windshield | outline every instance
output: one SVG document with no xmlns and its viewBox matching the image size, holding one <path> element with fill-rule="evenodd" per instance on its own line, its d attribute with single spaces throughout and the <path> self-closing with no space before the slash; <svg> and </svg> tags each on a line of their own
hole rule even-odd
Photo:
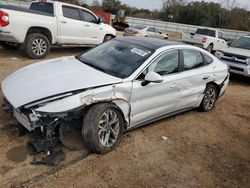
<svg viewBox="0 0 250 188">
<path fill-rule="evenodd" d="M 250 50 L 250 37 L 243 37 L 241 38 L 240 38 L 231 44 L 231 47 L 240 48 Z"/>
<path fill-rule="evenodd" d="M 147 27 L 144 26 L 138 25 L 135 25 L 134 28 L 137 29 L 142 30 Z"/>
<path fill-rule="evenodd" d="M 125 78 L 129 76 L 147 59 L 151 56 L 152 52 L 151 50 L 138 45 L 133 44 L 122 41 L 114 40 L 105 43 L 85 53 L 79 57 L 80 61 L 92 67 L 101 71 L 120 78 Z"/>
</svg>

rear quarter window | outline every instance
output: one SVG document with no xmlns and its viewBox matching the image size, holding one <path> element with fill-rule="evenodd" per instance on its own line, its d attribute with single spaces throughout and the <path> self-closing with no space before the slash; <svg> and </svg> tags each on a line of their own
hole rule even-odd
<svg viewBox="0 0 250 188">
<path fill-rule="evenodd" d="M 209 56 L 205 54 L 203 54 L 204 62 L 205 64 L 209 64 L 213 62 L 213 59 Z"/>
<path fill-rule="evenodd" d="M 36 11 L 43 12 L 45 13 L 54 15 L 54 8 L 53 3 L 38 2 L 36 3 L 32 3 L 30 7 L 30 10 L 34 10 Z"/>
</svg>

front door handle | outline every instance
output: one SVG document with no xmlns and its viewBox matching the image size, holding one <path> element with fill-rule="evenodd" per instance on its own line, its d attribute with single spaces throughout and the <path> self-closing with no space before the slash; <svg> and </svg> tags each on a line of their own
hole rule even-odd
<svg viewBox="0 0 250 188">
<path fill-rule="evenodd" d="M 211 77 L 210 76 L 207 76 L 203 77 L 203 80 L 207 80 Z"/>
<path fill-rule="evenodd" d="M 59 21 L 64 24 L 66 24 L 68 22 L 64 20 Z"/>
</svg>

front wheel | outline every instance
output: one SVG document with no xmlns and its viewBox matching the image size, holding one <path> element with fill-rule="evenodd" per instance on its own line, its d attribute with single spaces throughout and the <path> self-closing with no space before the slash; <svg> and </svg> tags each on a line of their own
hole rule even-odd
<svg viewBox="0 0 250 188">
<path fill-rule="evenodd" d="M 87 113 L 84 119 L 82 129 L 82 133 L 84 141 L 85 144 L 89 151 L 94 153 L 103 154 L 108 152 L 114 149 L 119 143 L 120 142 L 123 131 L 123 118 L 120 112 L 114 105 L 110 104 L 102 103 L 104 104 L 98 104 L 92 107 Z"/>
<path fill-rule="evenodd" d="M 40 59 L 45 57 L 50 51 L 50 43 L 48 39 L 45 35 L 38 33 L 33 33 L 28 35 L 26 43 L 26 50 L 25 48 L 26 53 L 30 58 L 35 59 Z"/>
<path fill-rule="evenodd" d="M 217 100 L 218 93 L 217 89 L 214 85 L 210 84 L 209 84 L 206 89 L 204 93 L 204 97 L 200 105 L 200 110 L 204 112 L 206 112 L 210 111 L 214 108 L 216 100 Z"/>
</svg>

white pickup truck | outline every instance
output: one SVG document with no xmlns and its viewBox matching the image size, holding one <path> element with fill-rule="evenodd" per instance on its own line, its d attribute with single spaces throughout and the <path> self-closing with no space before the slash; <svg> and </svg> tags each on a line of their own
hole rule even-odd
<svg viewBox="0 0 250 188">
<path fill-rule="evenodd" d="M 194 45 L 202 48 L 205 49 L 211 53 L 211 52 L 216 51 L 222 48 L 224 48 L 228 46 L 227 42 L 229 39 L 225 33 L 216 29 L 200 28 L 199 27 L 195 33 L 187 34 L 183 34 L 181 40 L 181 41 L 185 43 Z"/>
<path fill-rule="evenodd" d="M 84 46 L 94 46 L 104 42 L 113 38 L 116 36 L 116 30 L 109 25 L 102 23 L 98 17 L 88 9 L 70 4 L 53 1 L 33 1 L 29 9 L 26 9 L 14 6 L 0 5 L 0 45 L 4 48 L 9 48 L 18 47 L 25 50 L 28 56 L 35 59 L 44 58 L 50 51 L 51 46 L 65 46 L 69 45 Z"/>
</svg>

